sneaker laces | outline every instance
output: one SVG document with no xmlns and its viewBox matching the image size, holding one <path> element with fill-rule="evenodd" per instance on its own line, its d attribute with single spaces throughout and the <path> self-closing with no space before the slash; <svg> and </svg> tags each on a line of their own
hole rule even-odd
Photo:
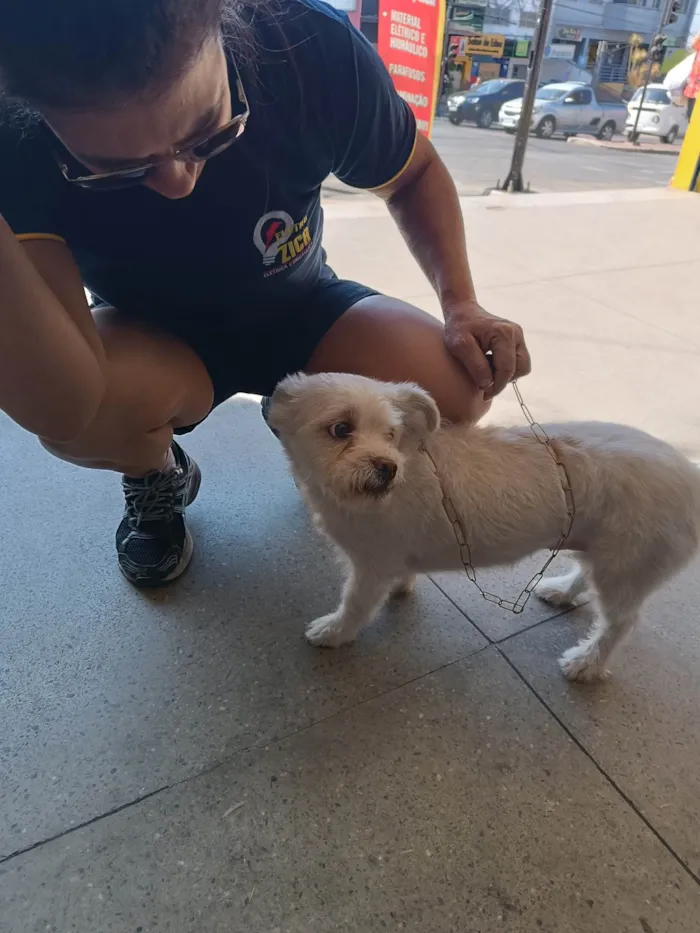
<svg viewBox="0 0 700 933">
<path fill-rule="evenodd" d="M 178 504 L 178 494 L 186 478 L 185 472 L 176 468 L 166 473 L 156 473 L 143 479 L 133 481 L 126 478 L 123 482 L 127 516 L 132 526 L 139 527 L 142 523 L 170 521 L 175 513 L 184 511 L 184 506 Z"/>
</svg>

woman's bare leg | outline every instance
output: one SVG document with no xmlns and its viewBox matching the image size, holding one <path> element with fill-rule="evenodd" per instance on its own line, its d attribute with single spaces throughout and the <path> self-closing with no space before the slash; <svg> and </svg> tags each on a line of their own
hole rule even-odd
<svg viewBox="0 0 700 933">
<path fill-rule="evenodd" d="M 207 370 L 193 351 L 179 340 L 166 334 L 126 320 L 112 309 L 101 309 L 94 316 L 105 347 L 108 363 L 108 390 L 97 415 L 83 434 L 68 443 L 45 443 L 46 448 L 57 457 L 85 467 L 110 470 L 136 477 L 164 467 L 173 437 L 173 428 L 193 424 L 207 416 L 213 402 L 213 389 Z"/>
<path fill-rule="evenodd" d="M 320 342 L 306 367 L 308 372 L 350 372 L 386 381 L 413 381 L 432 394 L 445 418 L 454 422 L 479 420 L 490 406 L 462 366 L 457 362 L 444 345 L 442 323 L 426 313 L 402 301 L 384 296 L 371 296 L 358 302 L 339 319 Z"/>
<path fill-rule="evenodd" d="M 156 586 L 178 578 L 191 562 L 193 543 L 184 518 L 185 508 L 195 499 L 200 483 L 199 469 L 181 448 L 172 446 L 174 428 L 198 422 L 208 414 L 213 400 L 213 389 L 207 370 L 193 351 L 173 337 L 128 321 L 112 310 L 103 310 L 94 315 L 106 352 L 108 367 L 108 388 L 99 412 L 85 431 L 69 443 L 42 442 L 51 453 L 74 464 L 95 469 L 113 470 L 124 474 L 125 510 L 115 536 L 119 566 L 126 578 L 137 586 Z"/>
</svg>

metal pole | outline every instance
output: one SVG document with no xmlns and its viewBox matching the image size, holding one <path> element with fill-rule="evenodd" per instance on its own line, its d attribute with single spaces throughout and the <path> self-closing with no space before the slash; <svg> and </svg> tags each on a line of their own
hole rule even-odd
<svg viewBox="0 0 700 933">
<path fill-rule="evenodd" d="M 649 63 L 646 72 L 645 81 L 642 90 L 642 94 L 638 104 L 634 126 L 631 135 L 631 140 L 634 146 L 639 146 L 639 142 L 637 129 L 645 99 L 648 86 L 650 81 L 653 64 L 651 57 L 651 47 L 650 45 L 649 54 Z"/>
<path fill-rule="evenodd" d="M 658 30 L 653 37 L 649 47 L 648 54 L 649 63 L 647 69 L 641 97 L 638 106 L 631 138 L 632 144 L 639 147 L 639 142 L 637 129 L 651 76 L 652 69 L 654 64 L 651 53 L 657 37 L 661 35 L 666 24 L 673 0 L 667 0 L 662 9 Z"/>
<path fill-rule="evenodd" d="M 592 81 L 593 87 L 600 83 L 603 62 L 608 50 L 608 42 L 604 40 L 600 40 L 596 52 L 596 61 L 595 59 Z"/>
<path fill-rule="evenodd" d="M 447 0 L 446 7 L 442 57 L 441 77 L 440 98 L 444 95 L 446 84 L 445 80 L 448 70 L 449 28 L 451 22 L 453 17 L 453 13 L 456 0 Z"/>
<path fill-rule="evenodd" d="M 501 190 L 520 192 L 525 191 L 522 173 L 534 103 L 546 43 L 554 0 L 541 0 L 536 31 L 534 37 L 520 118 L 517 129 L 511 165 L 509 172 Z"/>
</svg>

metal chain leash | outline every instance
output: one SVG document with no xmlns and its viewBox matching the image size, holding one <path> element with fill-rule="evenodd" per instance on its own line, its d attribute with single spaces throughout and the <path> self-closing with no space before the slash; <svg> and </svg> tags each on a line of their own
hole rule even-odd
<svg viewBox="0 0 700 933">
<path fill-rule="evenodd" d="M 534 436 L 546 449 L 557 467 L 563 493 L 566 516 L 563 533 L 543 566 L 533 577 L 514 601 L 505 599 L 487 591 L 478 582 L 472 560 L 471 552 L 464 526 L 451 500 L 445 492 L 437 466 L 424 442 L 419 449 L 426 457 L 437 480 L 442 494 L 442 506 L 453 528 L 463 566 L 468 578 L 476 587 L 486 601 L 494 603 L 503 609 L 518 614 L 522 613 L 537 584 L 541 581 L 547 569 L 562 549 L 572 529 L 575 513 L 575 504 L 569 476 L 565 465 L 561 460 L 544 428 L 532 416 L 515 381 L 512 385 L 519 404 Z"/>
</svg>

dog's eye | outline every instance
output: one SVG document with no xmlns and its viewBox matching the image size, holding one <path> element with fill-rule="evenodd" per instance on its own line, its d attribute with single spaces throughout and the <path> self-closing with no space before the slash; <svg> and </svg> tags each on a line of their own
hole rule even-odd
<svg viewBox="0 0 700 933">
<path fill-rule="evenodd" d="M 396 435 L 396 431 L 394 429 L 390 429 L 388 432 L 387 436 L 390 441 L 394 440 Z"/>
<path fill-rule="evenodd" d="M 353 427 L 349 422 L 338 422 L 331 425 L 328 429 L 329 433 L 333 438 L 341 440 L 347 439 L 352 435 Z"/>
</svg>

